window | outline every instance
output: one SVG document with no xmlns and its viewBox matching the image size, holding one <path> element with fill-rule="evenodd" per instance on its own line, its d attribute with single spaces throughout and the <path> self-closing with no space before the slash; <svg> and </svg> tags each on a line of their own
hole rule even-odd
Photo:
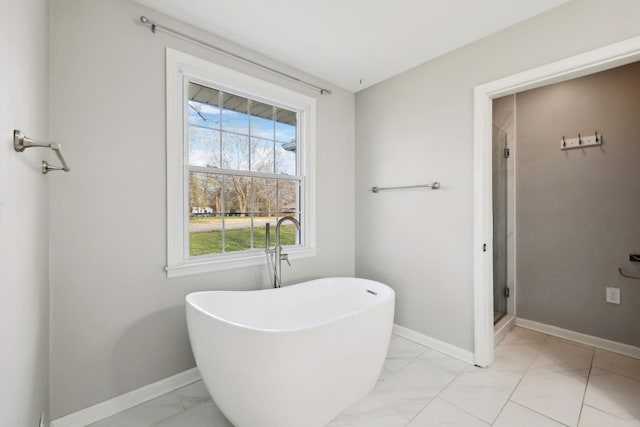
<svg viewBox="0 0 640 427">
<path fill-rule="evenodd" d="M 313 168 L 315 99 L 167 48 L 167 163 L 168 263 L 168 277 L 265 263 L 265 225 L 270 222 L 273 227 L 281 216 L 294 216 L 301 222 L 301 231 L 289 223 L 283 224 L 281 240 L 291 258 L 313 255 L 315 238 Z"/>
</svg>

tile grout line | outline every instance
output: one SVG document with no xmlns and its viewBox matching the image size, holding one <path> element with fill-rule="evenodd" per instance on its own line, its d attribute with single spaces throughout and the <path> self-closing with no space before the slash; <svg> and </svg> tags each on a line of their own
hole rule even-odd
<svg viewBox="0 0 640 427">
<path fill-rule="evenodd" d="M 188 396 L 180 395 L 178 391 L 190 386 L 202 380 L 202 378 L 186 386 L 179 389 L 174 390 L 170 392 L 166 393 L 166 395 L 173 395 L 177 397 L 183 409 L 181 412 L 174 414 L 155 423 L 150 426 L 152 427 L 157 426 L 173 418 L 184 415 L 187 412 L 198 407 L 203 404 L 209 401 L 213 402 L 213 398 L 209 395 L 209 398 L 205 401 L 200 402 L 189 408 L 185 407 L 185 403 L 189 398 Z"/>
<path fill-rule="evenodd" d="M 467 366 L 455 375 L 432 399 L 412 418 L 411 422 L 423 411 L 425 410 L 427 406 L 437 398 L 439 398 L 443 401 L 457 409 L 461 411 L 478 420 L 483 423 L 490 424 L 486 422 L 477 416 L 458 406 L 444 398 L 441 398 L 440 395 L 446 390 L 448 386 L 452 383 L 465 371 L 467 367 L 474 366 L 474 365 L 466 363 Z M 480 369 L 485 369 L 483 368 L 477 368 Z"/>
<path fill-rule="evenodd" d="M 409 362 L 402 366 L 397 372 L 391 373 L 391 377 L 394 377 L 408 366 L 416 361 L 420 357 L 428 352 L 433 350 L 432 348 L 419 343 L 417 343 L 401 336 L 397 335 L 398 337 L 419 345 L 425 348 L 426 350 L 419 353 L 416 357 L 412 358 Z M 382 402 L 378 399 L 372 394 L 373 389 L 368 395 L 384 407 L 391 410 L 395 414 L 404 419 L 407 420 L 405 416 L 399 413 L 394 407 L 390 406 L 384 402 Z M 414 420 L 417 415 L 407 421 L 403 426 L 406 427 Z M 424 408 L 423 408 L 417 413 L 420 413 Z M 424 406 L 426 407 L 431 400 Z M 375 385 L 374 388 L 375 391 Z"/>
<path fill-rule="evenodd" d="M 593 366 L 596 368 L 605 371 L 610 374 L 616 375 L 633 381 L 638 382 L 640 383 L 640 379 L 635 377 L 633 377 L 617 372 L 607 369 L 597 366 Z"/>
<path fill-rule="evenodd" d="M 559 340 L 559 342 L 563 342 L 574 346 L 575 347 L 586 349 L 590 349 L 592 352 L 591 358 L 591 362 L 589 366 L 589 371 L 587 377 L 587 381 L 585 382 L 585 386 L 581 402 L 578 418 L 576 422 L 576 426 L 580 425 L 579 424 L 582 413 L 582 409 L 584 405 L 584 399 L 586 394 L 586 390 L 590 379 L 591 374 L 591 370 L 593 366 L 593 362 L 595 358 L 596 347 L 591 346 L 587 344 L 579 343 L 568 339 L 562 338 L 557 337 L 552 335 L 548 335 L 550 338 Z M 550 418 L 564 425 L 568 425 L 552 418 Z M 579 369 L 572 369 L 575 371 L 579 371 Z"/>
<path fill-rule="evenodd" d="M 527 366 L 523 373 L 521 374 L 519 379 L 515 386 L 511 392 L 500 410 L 497 415 L 491 423 L 493 425 L 505 409 L 506 405 L 510 402 L 513 395 L 525 376 L 528 372 L 530 368 L 540 355 L 540 351 L 538 351 L 536 355 L 532 360 Z M 549 417 L 523 405 L 519 405 L 534 412 L 549 418 Z M 543 345 L 548 343 L 549 335 L 545 333 L 546 337 Z M 519 404 L 514 401 L 513 403 Z"/>
<path fill-rule="evenodd" d="M 431 348 L 422 344 L 418 343 L 396 334 L 391 333 L 400 339 L 405 340 L 424 348 L 425 350 L 420 352 L 415 356 L 410 358 L 408 362 L 395 372 L 387 371 L 389 375 L 388 379 L 394 377 L 398 374 L 421 356 L 432 350 Z M 393 407 L 381 401 L 375 397 L 372 393 L 375 389 L 378 384 L 376 381 L 376 384 L 372 390 L 366 395 L 371 398 L 385 408 L 390 410 L 401 418 L 408 421 L 402 427 L 406 427 L 413 419 L 407 420 L 407 418 L 401 414 Z M 339 417 L 344 411 L 336 416 Z M 385 370 L 384 365 L 381 371 Z M 390 341 L 389 348 L 392 346 Z"/>
<path fill-rule="evenodd" d="M 630 376 L 624 373 L 617 372 L 611 369 L 605 368 L 607 367 L 597 366 L 593 366 L 593 361 L 595 361 L 595 351 L 594 352 L 594 357 L 592 363 L 592 367 L 605 371 L 609 373 L 623 377 L 629 379 L 639 382 L 640 382 L 640 377 L 636 377 Z M 597 350 L 605 351 L 607 350 L 603 350 L 595 348 L 596 351 Z M 635 361 L 636 359 L 631 358 Z M 617 353 L 612 353 L 615 354 Z"/>
<path fill-rule="evenodd" d="M 448 383 L 443 386 L 441 390 L 428 401 L 413 417 L 409 419 L 407 423 L 404 427 L 408 427 L 417 417 L 420 413 L 424 411 L 436 398 L 438 398 L 443 391 L 469 366 L 474 366 L 464 362 L 467 366 L 455 375 L 453 377 Z M 483 420 L 446 400 L 447 399 L 441 399 L 445 402 L 451 405 L 469 415 L 483 422 Z M 429 347 L 423 346 L 428 349 L 406 365 L 402 369 L 414 362 L 423 355 L 430 351 L 438 351 Z M 377 401 L 386 407 L 392 410 L 401 417 L 406 419 L 403 415 L 398 413 L 395 408 L 388 405 L 383 402 L 381 402 L 373 396 L 372 397 Z M 459 360 L 448 355 L 444 355 L 455 360 Z M 434 368 L 440 370 L 440 368 Z"/>
<path fill-rule="evenodd" d="M 509 400 L 508 402 L 510 402 L 514 404 L 530 411 L 547 419 L 552 421 L 553 422 L 561 425 L 566 427 L 570 427 L 569 425 L 555 419 L 549 416 L 530 408 L 520 403 L 513 401 Z"/>
<path fill-rule="evenodd" d="M 427 349 L 423 351 L 418 354 L 414 357 L 412 358 L 396 372 L 390 372 L 391 375 L 394 376 L 404 369 L 407 366 L 412 363 L 424 354 L 428 352 L 433 350 L 432 348 L 416 342 L 408 339 L 399 335 L 395 335 L 399 338 L 410 342 L 418 345 Z M 384 365 L 383 368 L 384 370 Z"/>
<path fill-rule="evenodd" d="M 398 373 L 417 360 L 423 355 L 434 350 L 431 348 L 423 345 L 419 343 L 416 343 L 428 349 L 421 353 L 404 366 L 397 372 L 394 375 Z M 426 403 L 424 407 L 417 412 L 417 414 L 410 418 L 404 426 L 405 427 L 409 426 L 417 416 L 421 412 L 424 410 L 433 399 L 431 399 Z M 390 406 L 383 402 L 381 402 L 372 395 L 375 400 L 379 402 L 387 408 L 391 409 L 394 413 L 398 414 L 401 418 L 408 419 L 398 412 L 395 408 Z M 405 339 L 407 338 L 401 337 Z M 408 340 L 412 342 L 414 341 Z"/>
<path fill-rule="evenodd" d="M 602 409 L 589 404 L 583 404 L 583 407 L 586 406 L 594 410 L 602 413 L 622 422 L 627 421 L 629 421 L 617 415 L 607 411 L 607 410 Z M 638 418 L 634 418 L 630 421 L 634 421 L 638 420 Z"/>
<path fill-rule="evenodd" d="M 593 367 L 593 363 L 595 359 L 595 347 L 592 354 L 591 363 L 589 369 L 587 380 L 585 384 L 585 387 L 582 399 L 578 418 L 577 423 L 579 426 L 582 415 L 582 412 L 585 404 L 584 400 L 585 400 L 587 390 L 589 383 L 591 380 L 591 374 Z"/>
<path fill-rule="evenodd" d="M 414 417 L 410 419 L 408 419 L 403 415 L 398 412 L 395 408 L 395 407 L 389 405 L 384 402 L 382 402 L 370 393 L 369 396 L 384 407 L 385 409 L 389 409 L 390 410 L 395 414 L 406 421 L 403 425 L 403 427 L 407 427 L 413 420 Z"/>
<path fill-rule="evenodd" d="M 591 374 L 594 367 L 601 370 L 611 374 L 616 375 L 639 382 L 640 382 L 638 379 L 621 374 L 598 366 L 594 366 L 593 363 L 595 360 L 595 348 L 594 350 L 594 354 L 592 358 L 592 361 L 586 386 L 585 387 L 585 392 L 583 396 L 582 405 L 581 407 L 579 421 L 582 414 L 582 409 L 586 406 L 598 411 L 606 414 L 617 419 L 621 418 L 617 415 L 609 412 L 605 410 L 592 405 L 586 404 L 584 400 L 586 396 L 586 390 L 591 379 Z"/>
<path fill-rule="evenodd" d="M 530 368 L 540 355 L 540 350 L 534 359 L 530 362 L 525 371 L 518 382 L 496 418 L 491 425 L 493 425 L 503 411 L 507 404 L 511 402 L 526 409 L 555 422 L 560 424 L 564 426 L 568 426 L 568 425 L 547 415 L 518 402 L 511 400 L 511 398 L 520 384 L 525 375 L 527 374 Z M 538 332 L 546 336 L 544 344 L 548 343 L 550 338 L 554 338 L 554 336 L 540 332 Z M 591 347 L 592 353 L 592 364 L 594 358 L 595 352 L 595 348 Z M 583 393 L 583 397 L 582 401 L 584 402 L 584 396 L 586 393 L 586 384 L 585 387 L 585 393 Z M 574 346 L 585 348 L 583 345 L 576 345 Z M 579 413 L 578 422 L 580 418 L 580 414 Z M 580 412 L 581 414 L 582 405 Z"/>
</svg>

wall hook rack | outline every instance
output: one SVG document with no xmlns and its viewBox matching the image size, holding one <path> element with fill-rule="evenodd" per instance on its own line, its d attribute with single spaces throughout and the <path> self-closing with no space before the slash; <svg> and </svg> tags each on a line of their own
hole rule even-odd
<svg viewBox="0 0 640 427">
<path fill-rule="evenodd" d="M 19 130 L 14 130 L 14 147 L 15 151 L 22 152 L 27 148 L 37 147 L 42 148 L 49 148 L 55 152 L 62 165 L 63 166 L 55 166 L 51 165 L 45 160 L 42 161 L 42 173 L 46 174 L 50 171 L 62 170 L 69 173 L 70 169 L 64 158 L 60 144 L 39 142 L 27 137 Z"/>
<path fill-rule="evenodd" d="M 597 146 L 602 145 L 603 140 L 602 135 L 596 131 L 594 135 L 584 136 L 579 133 L 577 138 L 566 138 L 563 135 L 560 144 L 560 150 L 567 150 L 577 148 L 584 148 L 592 146 Z"/>
</svg>

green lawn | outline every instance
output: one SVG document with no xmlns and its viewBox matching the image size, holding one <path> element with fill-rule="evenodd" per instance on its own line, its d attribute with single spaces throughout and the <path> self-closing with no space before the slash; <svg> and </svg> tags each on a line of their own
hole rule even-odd
<svg viewBox="0 0 640 427">
<path fill-rule="evenodd" d="M 217 253 L 222 253 L 222 230 L 212 230 L 213 231 L 190 232 L 190 255 L 194 256 Z M 238 229 L 230 229 L 225 231 L 225 252 L 230 252 L 251 249 L 251 228 L 240 228 Z M 281 245 L 288 245 L 295 244 L 296 228 L 291 224 L 281 225 Z M 254 229 L 254 248 L 264 248 L 265 236 L 265 231 L 264 227 L 258 227 Z M 274 246 L 275 242 L 275 227 L 271 228 L 271 245 Z"/>
</svg>

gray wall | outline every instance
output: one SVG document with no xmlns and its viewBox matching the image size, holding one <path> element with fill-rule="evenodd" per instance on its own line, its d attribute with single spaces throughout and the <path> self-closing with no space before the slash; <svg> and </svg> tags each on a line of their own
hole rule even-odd
<svg viewBox="0 0 640 427">
<path fill-rule="evenodd" d="M 628 253 L 640 253 L 640 63 L 635 63 L 620 68 L 517 94 L 516 98 L 517 190 L 517 316 L 640 347 L 640 286 L 632 280 L 620 277 L 616 268 L 621 268 L 640 277 L 640 266 L 628 262 Z M 574 138 L 578 134 L 593 135 L 596 130 L 604 135 L 603 146 L 563 151 L 558 148 L 561 137 Z M 605 303 L 605 286 L 612 286 L 621 288 L 621 305 Z"/>
<path fill-rule="evenodd" d="M 415 68 L 356 94 L 356 275 L 383 280 L 395 288 L 397 299 L 396 321 L 403 326 L 470 351 L 473 345 L 473 88 L 477 85 L 622 40 L 640 35 L 637 17 L 640 13 L 640 2 L 633 0 L 576 0 Z M 403 191 L 373 194 L 366 190 L 374 185 L 385 186 L 420 183 L 440 180 L 443 188 L 438 191 Z"/>
<path fill-rule="evenodd" d="M 62 416 L 185 370 L 194 366 L 186 329 L 183 298 L 190 291 L 210 289 L 256 289 L 268 284 L 265 266 L 171 279 L 162 271 L 166 263 L 165 86 L 165 46 L 169 46 L 317 97 L 317 257 L 292 262 L 293 267 L 284 266 L 284 282 L 290 283 L 323 276 L 350 276 L 354 275 L 354 94 L 334 87 L 333 96 L 322 96 L 311 90 L 163 34 L 152 35 L 148 28 L 135 24 L 141 14 L 298 76 L 312 78 L 126 0 L 53 0 L 51 6 L 51 137 L 62 144 L 73 172 L 51 182 L 51 401 L 53 418 Z"/>
<path fill-rule="evenodd" d="M 48 198 L 48 180 L 66 179 L 66 176 L 43 176 L 40 169 L 41 161 L 48 158 L 48 150 L 32 148 L 22 153 L 13 150 L 13 129 L 19 129 L 32 138 L 48 141 L 48 0 L 26 0 L 22 1 L 2 0 L 0 4 L 0 14 L 3 18 L 0 27 L 0 121 L 0 275 L 1 292 L 0 305 L 0 426 L 37 426 L 41 413 L 48 412 L 49 297 Z"/>
</svg>

